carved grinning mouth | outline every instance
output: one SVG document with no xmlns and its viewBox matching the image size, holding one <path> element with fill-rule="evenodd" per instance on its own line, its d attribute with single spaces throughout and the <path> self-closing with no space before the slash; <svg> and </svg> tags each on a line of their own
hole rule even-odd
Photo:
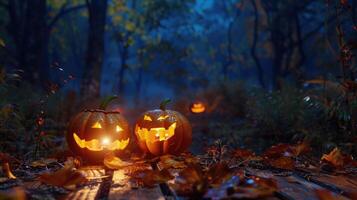
<svg viewBox="0 0 357 200">
<path fill-rule="evenodd" d="M 82 139 L 75 133 L 73 133 L 73 137 L 77 145 L 81 148 L 86 148 L 90 150 L 91 151 L 101 151 L 105 149 L 108 150 L 112 151 L 117 150 L 122 150 L 126 148 L 126 147 L 129 143 L 129 138 L 128 138 L 125 140 L 116 140 L 112 142 L 107 138 L 103 138 L 101 142 L 97 139 L 93 139 L 89 141 L 84 140 L 86 139 Z"/>
<path fill-rule="evenodd" d="M 175 133 L 176 126 L 176 122 L 175 122 L 172 124 L 166 129 L 163 127 L 158 127 L 152 128 L 146 129 L 148 128 L 142 128 L 137 125 L 136 127 L 136 131 L 139 136 L 140 139 L 143 140 L 151 142 L 160 141 L 164 141 L 172 137 Z"/>
</svg>

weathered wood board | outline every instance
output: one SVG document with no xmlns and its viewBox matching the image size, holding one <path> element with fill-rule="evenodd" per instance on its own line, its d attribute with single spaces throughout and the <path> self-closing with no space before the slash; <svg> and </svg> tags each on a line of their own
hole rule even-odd
<svg viewBox="0 0 357 200">
<path fill-rule="evenodd" d="M 106 170 L 102 167 L 88 167 L 80 169 L 90 181 L 90 184 L 84 186 L 79 189 L 68 194 L 65 199 L 77 200 L 88 199 L 93 199 L 134 200 L 138 199 L 143 200 L 188 199 L 184 197 L 180 197 L 170 188 L 169 184 L 162 184 L 152 188 L 146 188 L 140 187 L 134 182 L 130 181 L 130 177 L 126 174 L 127 172 L 125 168 L 117 170 Z M 291 172 L 283 173 L 274 173 L 268 170 L 263 170 L 250 168 L 246 169 L 248 173 L 254 175 L 268 178 L 272 178 L 276 180 L 279 188 L 274 197 L 264 198 L 267 200 L 273 200 L 282 199 L 290 200 L 294 199 L 309 200 L 318 200 L 318 198 L 315 194 L 315 190 L 330 190 L 336 198 L 343 200 L 349 200 L 345 192 L 357 192 L 357 182 L 355 176 L 348 177 L 343 175 L 337 176 L 322 174 L 305 176 L 305 177 L 298 173 Z M 225 191 L 216 191 L 222 193 L 216 196 L 226 197 L 230 197 L 225 195 Z M 170 170 L 173 175 L 177 176 L 179 171 L 180 170 Z M 161 169 L 159 165 L 157 169 Z M 174 183 L 173 179 L 170 183 Z M 151 166 L 145 166 L 149 168 Z"/>
<path fill-rule="evenodd" d="M 125 169 L 116 170 L 114 171 L 110 170 L 106 170 L 102 167 L 86 167 L 79 170 L 89 179 L 89 183 L 75 191 L 74 191 L 67 195 L 64 199 L 73 200 L 79 200 L 102 199 L 112 199 L 118 200 L 122 199 L 129 200 L 166 200 L 158 184 L 155 188 L 144 188 L 136 186 L 136 185 L 128 180 L 130 179 L 126 174 Z"/>
</svg>

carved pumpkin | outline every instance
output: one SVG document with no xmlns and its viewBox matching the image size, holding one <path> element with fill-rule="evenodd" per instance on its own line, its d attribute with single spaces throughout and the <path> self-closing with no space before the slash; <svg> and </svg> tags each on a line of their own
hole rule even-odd
<svg viewBox="0 0 357 200">
<path fill-rule="evenodd" d="M 86 160 L 96 162 L 102 162 L 105 155 L 110 152 L 121 153 L 128 146 L 130 139 L 129 125 L 125 118 L 118 112 L 114 111 L 105 111 L 106 105 L 115 98 L 111 98 L 101 105 L 101 109 L 85 110 L 76 115 L 70 123 L 66 137 L 69 148 L 75 154 L 80 156 Z"/>
<path fill-rule="evenodd" d="M 190 145 L 192 141 L 192 131 L 191 126 L 189 122 L 183 115 L 176 111 L 168 110 L 165 109 L 165 105 L 170 101 L 168 100 L 161 103 L 160 109 L 152 110 L 146 112 L 141 115 L 137 121 L 135 127 L 135 134 L 137 138 L 139 146 L 144 152 L 157 156 L 168 154 L 178 154 L 187 150 Z"/>
<path fill-rule="evenodd" d="M 206 108 L 205 104 L 202 102 L 198 101 L 193 103 L 190 105 L 190 111 L 195 114 L 201 113 L 205 112 Z"/>
</svg>

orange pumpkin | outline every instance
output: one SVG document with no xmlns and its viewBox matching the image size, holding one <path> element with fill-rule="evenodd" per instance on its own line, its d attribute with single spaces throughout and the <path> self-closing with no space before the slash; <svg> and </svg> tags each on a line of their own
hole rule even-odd
<svg viewBox="0 0 357 200">
<path fill-rule="evenodd" d="M 187 150 L 190 145 L 192 141 L 192 130 L 191 126 L 189 122 L 183 115 L 176 111 L 166 110 L 165 107 L 169 100 L 166 100 L 161 104 L 160 109 L 152 110 L 146 112 L 141 115 L 138 119 L 135 125 L 135 134 L 138 141 L 139 147 L 145 152 L 153 155 L 158 156 L 166 154 L 178 154 L 183 152 Z"/>
<path fill-rule="evenodd" d="M 102 162 L 105 155 L 110 152 L 121 153 L 125 150 L 129 143 L 130 139 L 129 125 L 127 121 L 119 112 L 113 111 L 105 111 L 106 106 L 113 98 L 102 104 L 101 109 L 85 110 L 76 115 L 70 123 L 66 137 L 67 142 L 70 149 L 75 155 L 81 156 L 85 160 L 96 162 Z"/>
</svg>

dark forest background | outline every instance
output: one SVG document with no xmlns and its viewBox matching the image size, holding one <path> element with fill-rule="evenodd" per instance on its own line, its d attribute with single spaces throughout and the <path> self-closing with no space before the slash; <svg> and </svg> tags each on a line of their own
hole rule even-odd
<svg viewBox="0 0 357 200">
<path fill-rule="evenodd" d="M 97 106 L 102 98 L 109 95 L 119 95 L 119 100 L 110 108 L 119 110 L 133 123 L 136 117 L 143 111 L 157 107 L 160 101 L 168 97 L 174 100 L 170 108 L 178 110 L 189 117 L 194 127 L 194 140 L 193 151 L 199 151 L 207 144 L 217 142 L 234 146 L 248 147 L 260 151 L 269 145 L 279 142 L 293 142 L 309 139 L 319 153 L 338 146 L 349 152 L 356 153 L 357 103 L 356 63 L 354 53 L 357 46 L 357 1 L 351 0 L 154 0 L 0 0 L 0 117 L 1 151 L 14 152 L 25 156 L 39 149 L 56 149 L 65 147 L 64 135 L 67 124 L 73 115 L 84 108 Z M 189 113 L 189 105 L 196 101 L 204 102 L 208 111 L 202 114 Z"/>
</svg>

